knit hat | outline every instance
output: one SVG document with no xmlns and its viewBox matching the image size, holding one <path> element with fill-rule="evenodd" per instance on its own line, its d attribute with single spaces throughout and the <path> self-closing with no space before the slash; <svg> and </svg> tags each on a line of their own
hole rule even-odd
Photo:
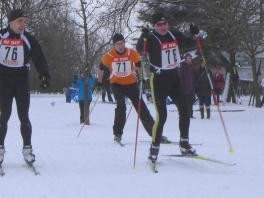
<svg viewBox="0 0 264 198">
<path fill-rule="evenodd" d="M 185 61 L 188 56 L 192 57 L 193 56 L 189 53 L 185 53 L 184 55 Z"/>
<path fill-rule="evenodd" d="M 152 16 L 152 22 L 153 26 L 160 21 L 167 21 L 167 19 L 166 15 L 161 12 L 155 12 Z"/>
<path fill-rule="evenodd" d="M 16 20 L 18 18 L 23 17 L 27 17 L 27 15 L 21 10 L 23 9 L 15 9 L 11 11 L 9 15 L 9 22 Z"/>
<path fill-rule="evenodd" d="M 121 34 L 117 33 L 113 36 L 112 40 L 113 38 L 113 44 L 114 44 L 119 41 L 121 40 L 125 41 L 124 38 L 125 37 Z"/>
</svg>

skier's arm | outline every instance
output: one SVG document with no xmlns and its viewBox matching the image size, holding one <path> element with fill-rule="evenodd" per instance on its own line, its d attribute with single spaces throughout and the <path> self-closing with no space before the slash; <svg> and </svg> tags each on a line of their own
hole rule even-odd
<svg viewBox="0 0 264 198">
<path fill-rule="evenodd" d="M 191 35 L 194 35 L 190 37 L 177 30 L 174 30 L 173 33 L 175 36 L 177 40 L 180 47 L 194 47 L 198 44 L 197 43 L 195 36 L 198 35 L 199 31 L 198 27 L 195 25 L 191 23 L 190 26 L 190 31 Z"/>
<path fill-rule="evenodd" d="M 144 44 L 144 38 L 147 38 L 149 34 L 150 31 L 148 27 L 147 27 L 145 28 L 144 28 L 141 30 L 142 34 L 141 34 L 139 39 L 138 40 L 137 45 L 136 43 L 136 48 L 137 52 L 141 53 L 143 52 Z"/>
<path fill-rule="evenodd" d="M 193 47 L 197 45 L 197 43 L 195 37 L 189 37 L 181 32 L 176 30 L 172 31 L 173 34 L 176 38 L 178 42 L 180 48 L 181 47 Z"/>
<path fill-rule="evenodd" d="M 141 61 L 140 61 L 136 63 L 135 64 L 135 72 L 138 72 L 139 78 L 140 80 L 142 72 Z"/>
</svg>

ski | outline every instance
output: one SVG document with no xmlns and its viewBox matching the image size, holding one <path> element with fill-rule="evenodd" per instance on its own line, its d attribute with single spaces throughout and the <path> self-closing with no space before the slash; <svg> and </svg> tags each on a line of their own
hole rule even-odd
<svg viewBox="0 0 264 198">
<path fill-rule="evenodd" d="M 101 101 L 102 104 L 116 104 L 116 102 L 105 102 Z"/>
<path fill-rule="evenodd" d="M 222 112 L 242 112 L 246 110 L 238 109 L 234 109 L 232 110 L 219 110 Z M 218 110 L 211 109 L 211 112 L 218 112 Z M 171 112 L 177 112 L 177 110 L 168 110 Z M 196 111 L 201 111 L 199 109 L 197 110 L 193 110 Z"/>
<path fill-rule="evenodd" d="M 26 159 L 25 162 L 30 170 L 36 175 L 40 175 L 40 174 L 35 168 L 33 164 L 31 164 L 27 163 Z"/>
<path fill-rule="evenodd" d="M 225 109 L 227 110 L 222 109 L 219 111 L 224 112 L 242 112 L 246 110 L 238 109 L 229 109 L 231 110 Z M 211 109 L 212 112 L 218 112 L 218 110 L 215 110 Z M 196 111 L 201 111 L 199 110 L 193 110 Z"/>
<path fill-rule="evenodd" d="M 0 175 L 2 178 L 5 174 L 3 170 L 2 165 L 0 165 Z"/>
<path fill-rule="evenodd" d="M 177 154 L 173 155 L 164 155 L 162 156 L 171 157 L 180 157 L 191 158 L 195 159 L 202 160 L 210 162 L 212 162 L 228 166 L 233 166 L 237 164 L 233 163 L 230 163 L 214 159 L 198 155 L 188 155 Z"/>
<path fill-rule="evenodd" d="M 179 142 L 169 141 L 167 142 L 161 142 L 161 144 L 166 144 L 179 145 Z M 195 144 L 191 144 L 189 145 L 196 146 L 201 146 L 204 144 L 202 143 L 193 143 Z M 138 141 L 140 142 L 151 143 L 151 141 Z"/>
</svg>

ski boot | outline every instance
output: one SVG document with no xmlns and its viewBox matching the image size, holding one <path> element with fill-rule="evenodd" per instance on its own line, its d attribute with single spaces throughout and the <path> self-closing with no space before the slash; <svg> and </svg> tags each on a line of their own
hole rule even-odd
<svg viewBox="0 0 264 198">
<path fill-rule="evenodd" d="M 192 148 L 190 144 L 189 145 L 189 141 L 188 137 L 187 139 L 180 138 L 179 145 L 180 150 L 183 156 L 184 155 L 197 155 L 196 152 L 196 150 Z"/>
<path fill-rule="evenodd" d="M 32 165 L 35 161 L 35 155 L 31 152 L 33 152 L 31 144 L 30 146 L 23 146 L 22 152 L 24 157 L 24 161 L 25 160 L 27 164 Z"/>
<path fill-rule="evenodd" d="M 122 135 L 115 135 L 114 140 L 115 142 L 120 143 L 122 139 Z"/>
<path fill-rule="evenodd" d="M 168 143 L 166 144 L 171 143 L 171 140 L 170 142 L 166 136 L 161 136 L 161 141 L 159 141 L 163 144 L 165 144 Z"/>
<path fill-rule="evenodd" d="M 152 162 L 156 162 L 158 156 L 159 150 L 159 146 L 155 146 L 151 145 L 150 150 L 149 156 L 148 159 Z"/>
<path fill-rule="evenodd" d="M 5 149 L 6 148 L 2 145 L 0 145 L 0 165 L 1 165 L 4 159 Z"/>
</svg>

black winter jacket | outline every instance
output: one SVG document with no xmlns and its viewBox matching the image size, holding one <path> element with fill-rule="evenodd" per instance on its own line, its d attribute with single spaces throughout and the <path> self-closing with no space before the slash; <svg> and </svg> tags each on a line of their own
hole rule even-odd
<svg viewBox="0 0 264 198">
<path fill-rule="evenodd" d="M 150 62 L 158 67 L 161 67 L 162 63 L 160 43 L 159 43 L 158 39 L 162 42 L 171 42 L 174 40 L 168 31 L 167 34 L 163 35 L 158 34 L 158 33 L 154 31 L 148 35 L 147 40 L 146 50 L 148 53 L 148 57 Z M 174 30 L 170 31 L 175 38 L 178 44 L 178 48 L 185 47 L 193 47 L 196 45 L 196 41 L 193 37 L 189 37 L 185 35 L 181 32 L 177 30 Z M 143 42 L 143 38 L 142 34 L 137 43 L 136 48 L 138 52 L 142 52 L 143 50 L 143 46 L 144 40 Z M 154 73 L 154 68 L 150 66 L 150 71 Z M 178 64 L 181 60 L 177 60 Z"/>
<path fill-rule="evenodd" d="M 208 75 L 206 73 L 205 68 L 200 67 L 197 72 L 197 81 L 198 79 L 197 85 L 198 89 L 197 87 L 197 95 L 198 97 L 205 96 L 211 96 L 211 88 L 210 83 L 208 77 Z M 208 72 L 212 83 L 212 74 L 211 70 L 208 70 Z"/>
<path fill-rule="evenodd" d="M 189 65 L 185 60 L 184 60 L 180 62 L 180 65 L 178 69 L 180 77 L 181 77 L 184 88 L 186 94 L 195 94 L 195 90 L 197 81 L 197 74 L 196 70 L 192 64 Z"/>
<path fill-rule="evenodd" d="M 25 31 L 21 34 L 17 34 L 12 31 L 9 26 L 4 29 L 0 30 L 0 47 L 2 47 L 2 40 L 6 38 L 17 39 L 18 39 L 22 38 L 23 42 L 24 58 L 23 65 L 17 65 L 16 67 L 8 66 L 4 65 L 3 60 L 0 60 L 0 75 L 13 76 L 24 75 L 22 74 L 27 73 L 30 67 L 29 63 L 31 58 L 35 67 L 37 71 L 41 76 L 45 76 L 49 77 L 49 68 L 39 43 L 29 32 Z M 6 54 L 5 56 L 7 56 L 9 52 L 7 50 L 3 52 L 7 53 Z"/>
</svg>

